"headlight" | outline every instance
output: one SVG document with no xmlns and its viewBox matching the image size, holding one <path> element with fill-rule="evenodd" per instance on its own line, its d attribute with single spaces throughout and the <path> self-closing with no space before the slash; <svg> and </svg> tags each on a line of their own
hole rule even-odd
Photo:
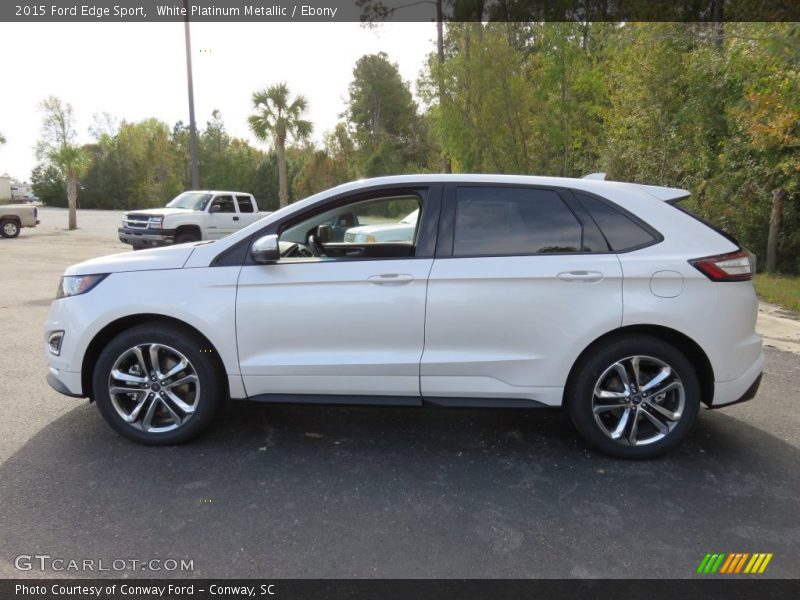
<svg viewBox="0 0 800 600">
<path fill-rule="evenodd" d="M 101 282 L 109 274 L 94 274 L 90 275 L 70 276 L 62 276 L 59 285 L 56 298 L 58 299 L 82 294 L 88 292 Z"/>
<path fill-rule="evenodd" d="M 153 216 L 148 219 L 148 228 L 162 228 L 164 217 L 162 216 Z"/>
</svg>

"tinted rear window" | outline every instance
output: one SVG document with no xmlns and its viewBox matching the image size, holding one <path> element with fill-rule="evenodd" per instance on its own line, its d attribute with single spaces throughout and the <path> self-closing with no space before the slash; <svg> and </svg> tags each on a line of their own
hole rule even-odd
<svg viewBox="0 0 800 600">
<path fill-rule="evenodd" d="M 648 244 L 656 240 L 653 235 L 633 220 L 607 203 L 595 197 L 576 192 L 575 195 L 597 224 L 613 250 L 617 252 L 628 250 Z"/>
<path fill-rule="evenodd" d="M 457 191 L 453 255 L 459 256 L 520 255 L 546 253 L 580 252 L 582 244 L 582 226 L 572 212 L 555 192 L 548 190 L 502 187 L 459 187 Z"/>
<path fill-rule="evenodd" d="M 240 196 L 236 196 L 239 207 L 239 211 L 242 213 L 253 213 L 254 211 L 253 202 L 249 196 Z"/>
</svg>

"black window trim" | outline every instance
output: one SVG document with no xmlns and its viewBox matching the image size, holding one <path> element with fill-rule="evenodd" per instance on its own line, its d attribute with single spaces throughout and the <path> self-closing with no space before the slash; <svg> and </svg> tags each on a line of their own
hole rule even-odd
<svg viewBox="0 0 800 600">
<path fill-rule="evenodd" d="M 411 183 L 380 185 L 341 193 L 314 204 L 301 211 L 264 227 L 218 254 L 208 265 L 214 267 L 259 265 L 250 258 L 249 249 L 254 241 L 263 236 L 273 234 L 279 235 L 287 228 L 315 214 L 349 204 L 371 199 L 377 199 L 387 193 L 394 195 L 405 193 L 418 195 L 422 203 L 421 223 L 418 224 L 419 233 L 414 256 L 404 257 L 337 258 L 334 262 L 402 260 L 434 258 L 438 226 L 441 210 L 443 184 L 435 182 L 421 182 L 417 184 Z M 305 261 L 298 260 L 283 264 L 320 264 L 319 259 L 310 259 Z"/>
<path fill-rule="evenodd" d="M 592 221 L 598 229 L 605 240 L 612 254 L 624 254 L 659 244 L 665 240 L 664 236 L 659 231 L 639 217 L 618 204 L 606 198 L 595 193 L 580 189 L 574 188 L 569 188 L 570 193 L 572 194 L 576 202 L 586 211 L 587 215 Z M 577 193 L 587 195 L 597 200 L 615 210 L 632 221 L 641 228 L 653 238 L 651 241 L 626 248 L 622 250 L 614 250 L 600 227 L 595 221 L 589 212 L 575 195 Z"/>
<path fill-rule="evenodd" d="M 455 214 L 457 189 L 467 187 L 527 189 L 541 191 L 550 191 L 556 193 L 581 226 L 581 243 L 583 247 L 585 236 L 585 227 L 597 228 L 596 223 L 582 210 L 576 210 L 577 198 L 572 196 L 571 189 L 566 187 L 529 184 L 486 182 L 451 182 L 445 185 L 444 198 L 435 259 L 454 258 L 460 259 L 483 258 L 518 257 L 525 256 L 534 257 L 615 254 L 607 243 L 608 249 L 604 251 L 587 251 L 565 252 L 484 254 L 464 256 L 455 256 L 453 252 L 454 244 Z"/>
</svg>

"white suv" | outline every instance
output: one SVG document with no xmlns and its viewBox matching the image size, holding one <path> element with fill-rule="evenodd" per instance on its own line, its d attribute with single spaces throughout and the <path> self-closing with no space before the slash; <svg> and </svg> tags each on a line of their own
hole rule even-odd
<svg viewBox="0 0 800 600">
<path fill-rule="evenodd" d="M 389 177 L 346 184 L 297 202 L 223 239 L 98 258 L 70 267 L 63 277 L 46 326 L 45 343 L 50 385 L 63 394 L 92 398 L 111 426 L 124 436 L 144 444 L 174 444 L 190 439 L 208 426 L 225 398 L 269 402 L 481 407 L 565 407 L 580 433 L 595 447 L 616 457 L 643 458 L 663 453 L 686 437 L 702 404 L 713 408 L 752 398 L 759 386 L 763 360 L 761 340 L 754 330 L 758 303 L 751 282 L 753 258 L 732 239 L 674 205 L 689 194 L 683 190 L 597 180 L 495 175 L 426 175 Z M 343 232 L 354 225 L 398 223 L 417 209 L 415 232 L 409 242 L 348 242 Z"/>
</svg>

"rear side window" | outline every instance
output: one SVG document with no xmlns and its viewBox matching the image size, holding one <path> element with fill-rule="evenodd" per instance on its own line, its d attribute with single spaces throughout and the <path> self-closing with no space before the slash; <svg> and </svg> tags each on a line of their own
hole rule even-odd
<svg viewBox="0 0 800 600">
<path fill-rule="evenodd" d="M 580 252 L 582 247 L 582 225 L 555 191 L 505 187 L 458 187 L 456 195 L 456 207 L 453 256 L 525 255 L 530 254 Z"/>
<path fill-rule="evenodd" d="M 654 235 L 629 217 L 602 200 L 576 191 L 575 195 L 599 227 L 613 251 L 620 252 L 644 246 L 657 240 Z"/>
<path fill-rule="evenodd" d="M 240 213 L 254 213 L 253 200 L 248 196 L 237 195 L 236 197 L 238 204 Z"/>
</svg>

